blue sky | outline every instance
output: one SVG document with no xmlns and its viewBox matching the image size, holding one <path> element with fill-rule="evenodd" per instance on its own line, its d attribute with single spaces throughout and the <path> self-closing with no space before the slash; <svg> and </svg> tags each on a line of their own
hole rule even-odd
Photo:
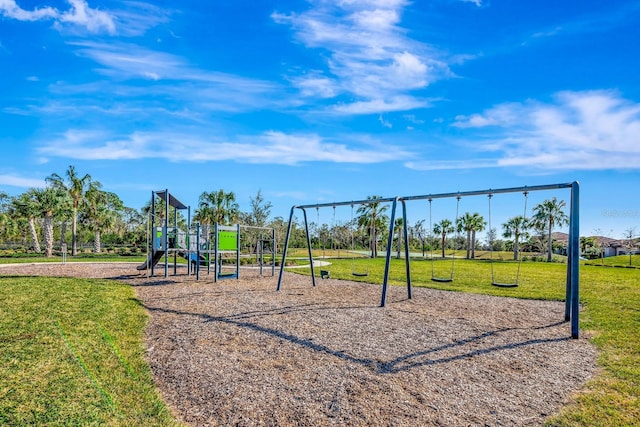
<svg viewBox="0 0 640 427">
<path fill-rule="evenodd" d="M 501 0 L 365 0 L 197 1 L 165 2 L 82 0 L 54 1 L 0 0 L 0 190 L 14 195 L 42 182 L 52 172 L 63 174 L 70 164 L 101 182 L 106 190 L 118 193 L 127 205 L 138 209 L 149 199 L 151 191 L 167 188 L 183 202 L 196 207 L 200 192 L 221 189 L 234 192 L 244 211 L 258 190 L 273 204 L 272 215 L 287 217 L 291 205 L 362 199 L 372 194 L 387 197 L 581 181 L 581 234 L 591 235 L 597 229 L 618 239 L 631 226 L 640 232 L 640 78 L 640 1 L 622 0 L 513 1 Z M 494 199 L 492 226 L 523 211 L 522 195 Z M 460 211 L 477 211 L 487 216 L 486 198 L 462 199 Z M 455 202 L 435 205 L 434 221 L 455 215 Z M 409 206 L 410 222 L 427 218 L 428 206 L 416 203 Z M 529 207 L 548 197 L 568 198 L 568 191 L 532 194 Z M 337 213 L 340 218 L 349 218 L 348 208 Z M 321 221 L 328 222 L 333 213 L 326 211 Z"/>
</svg>

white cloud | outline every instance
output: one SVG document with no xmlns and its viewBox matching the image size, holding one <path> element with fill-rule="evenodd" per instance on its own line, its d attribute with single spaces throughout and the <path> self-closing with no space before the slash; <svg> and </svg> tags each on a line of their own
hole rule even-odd
<svg viewBox="0 0 640 427">
<path fill-rule="evenodd" d="M 68 43 L 76 48 L 76 55 L 94 60 L 98 65 L 96 71 L 109 79 L 90 84 L 74 86 L 62 83 L 50 87 L 51 91 L 61 95 L 82 97 L 82 101 L 74 97 L 73 102 L 88 103 L 97 103 L 101 96 L 92 98 L 87 96 L 93 93 L 112 93 L 130 103 L 138 99 L 141 108 L 152 110 L 164 109 L 169 110 L 172 105 L 184 104 L 197 114 L 215 111 L 248 111 L 265 107 L 283 105 L 289 101 L 284 97 L 282 88 L 271 82 L 245 78 L 230 74 L 201 69 L 193 66 L 180 56 L 127 43 L 100 43 L 89 41 L 76 41 Z M 322 90 L 321 81 L 308 90 Z M 153 100 L 161 100 L 165 101 L 159 104 Z"/>
<path fill-rule="evenodd" d="M 409 122 L 415 124 L 424 124 L 425 122 L 424 120 L 420 119 L 419 119 L 413 114 L 406 114 L 402 116 L 404 117 L 403 118 Z"/>
<path fill-rule="evenodd" d="M 405 158 L 411 155 L 398 147 L 359 141 L 353 137 L 350 141 L 342 142 L 347 138 L 341 137 L 338 143 L 313 134 L 289 134 L 273 131 L 254 136 L 239 137 L 231 141 L 227 140 L 213 141 L 208 137 L 203 137 L 197 134 L 162 132 L 137 132 L 117 138 L 104 132 L 92 132 L 69 130 L 56 139 L 42 143 L 37 154 L 46 157 L 59 157 L 81 160 L 126 160 L 148 158 L 159 158 L 179 162 L 232 161 L 243 163 L 278 164 L 296 165 L 300 163 L 321 161 L 326 162 L 363 164 L 387 162 Z"/>
<path fill-rule="evenodd" d="M 0 0 L 0 11 L 3 16 L 21 21 L 36 21 L 46 19 L 53 19 L 60 15 L 56 9 L 46 6 L 48 7 L 37 8 L 31 11 L 24 10 L 17 5 L 15 0 Z"/>
<path fill-rule="evenodd" d="M 381 112 L 405 111 L 420 108 L 425 108 L 431 105 L 428 100 L 419 99 L 409 96 L 397 96 L 390 99 L 374 99 L 344 104 L 337 104 L 332 107 L 332 111 L 338 113 L 358 115 L 363 114 L 373 114 Z"/>
<path fill-rule="evenodd" d="M 640 169 L 640 103 L 629 101 L 613 91 L 595 91 L 557 93 L 551 103 L 531 101 L 498 105 L 482 113 L 458 118 L 454 126 L 465 129 L 470 133 L 467 137 L 468 144 L 479 152 L 493 152 L 494 160 L 464 161 L 466 167 L 487 167 L 491 166 L 528 168 L 538 170 L 577 170 Z M 439 166 L 455 168 L 459 165 L 455 162 L 444 162 Z M 482 130 L 482 134 L 473 135 L 473 129 Z"/>
<path fill-rule="evenodd" d="M 295 33 L 295 37 L 307 47 L 327 52 L 326 69 L 322 71 L 323 78 L 318 82 L 318 74 L 296 76 L 292 80 L 306 97 L 311 95 L 309 87 L 316 88 L 320 82 L 323 90 L 315 95 L 326 99 L 330 96 L 344 95 L 345 99 L 335 100 L 344 103 L 349 96 L 348 104 L 356 108 L 344 108 L 341 104 L 329 110 L 350 114 L 361 114 L 363 105 L 377 105 L 379 109 L 371 112 L 379 114 L 390 111 L 395 111 L 401 106 L 424 105 L 420 100 L 399 104 L 393 100 L 412 98 L 411 91 L 422 90 L 435 81 L 452 76 L 444 56 L 430 47 L 407 36 L 408 31 L 400 26 L 403 9 L 409 2 L 401 0 L 345 0 L 334 2 L 312 0 L 310 9 L 304 12 L 291 14 L 273 13 L 272 17 L 276 22 L 291 26 Z"/>
<path fill-rule="evenodd" d="M 45 187 L 46 184 L 44 180 L 39 179 L 27 178 L 18 176 L 11 174 L 0 174 L 0 185 L 7 186 L 22 188 L 33 188 L 31 187 L 40 188 Z"/>
<path fill-rule="evenodd" d="M 90 8 L 85 0 L 67 0 L 71 6 L 70 10 L 61 13 L 57 20 L 58 22 L 67 24 L 70 23 L 80 27 L 84 27 L 92 33 L 97 33 L 103 30 L 110 34 L 114 34 L 116 29 L 113 17 L 106 12 Z"/>
<path fill-rule="evenodd" d="M 70 26 L 83 28 L 93 33 L 106 32 L 111 34 L 115 33 L 116 28 L 113 16 L 106 12 L 91 8 L 85 0 L 66 0 L 70 7 L 67 11 L 60 11 L 50 6 L 46 6 L 32 10 L 26 10 L 17 5 L 16 0 L 0 0 L 0 14 L 7 17 L 21 21 L 30 21 L 53 20 L 56 27 L 60 29 L 66 28 Z"/>
<path fill-rule="evenodd" d="M 463 2 L 472 3 L 478 7 L 481 7 L 482 5 L 482 0 L 460 0 Z"/>
<path fill-rule="evenodd" d="M 391 122 L 385 119 L 384 118 L 381 114 L 378 119 L 378 120 L 381 124 L 383 127 L 392 128 L 393 126 Z"/>
</svg>

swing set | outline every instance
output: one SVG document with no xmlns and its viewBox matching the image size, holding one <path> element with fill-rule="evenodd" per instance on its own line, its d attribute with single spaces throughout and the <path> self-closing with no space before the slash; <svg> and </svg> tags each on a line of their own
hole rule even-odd
<svg viewBox="0 0 640 427">
<path fill-rule="evenodd" d="M 371 257 L 369 256 L 364 270 L 358 270 L 356 259 L 359 258 L 356 254 L 354 220 L 353 209 L 355 204 L 351 204 L 351 220 L 349 224 L 350 238 L 350 249 L 349 249 L 351 264 L 351 274 L 355 277 L 365 277 L 369 276 L 369 265 Z M 326 242 L 321 233 L 319 207 L 316 205 L 316 218 L 317 238 L 322 247 L 323 258 L 326 258 L 325 252 Z M 326 269 L 320 269 L 320 277 L 323 279 L 330 279 L 330 270 Z M 332 230 L 335 230 L 336 218 L 336 206 L 333 204 Z M 332 251 L 335 250 L 334 239 L 332 235 L 331 240 L 331 247 Z M 376 225 L 371 221 L 371 238 L 373 238 L 373 228 Z M 371 245 L 375 244 L 372 240 Z"/>
<path fill-rule="evenodd" d="M 393 230 L 396 216 L 398 203 L 402 205 L 404 255 L 406 276 L 407 298 L 412 299 L 410 259 L 409 247 L 407 239 L 407 202 L 419 200 L 427 200 L 431 203 L 435 199 L 457 198 L 459 204 L 460 198 L 471 196 L 485 195 L 489 196 L 489 209 L 491 209 L 491 198 L 497 194 L 521 192 L 525 197 L 525 212 L 529 193 L 533 191 L 543 191 L 563 189 L 570 189 L 570 209 L 567 270 L 565 289 L 566 294 L 565 303 L 565 321 L 571 321 L 571 338 L 579 338 L 579 257 L 580 253 L 579 240 L 579 183 L 575 181 L 570 183 L 518 187 L 461 192 L 385 198 L 376 198 L 375 203 L 391 203 L 391 211 L 389 225 L 389 230 Z M 291 208 L 281 263 L 282 266 L 286 265 L 287 254 L 295 211 L 299 209 L 303 212 L 303 216 L 307 240 L 312 286 L 316 286 L 316 282 L 308 223 L 307 209 L 355 205 L 364 205 L 372 203 L 371 199 L 364 200 L 305 205 L 295 205 Z M 391 252 L 393 241 L 393 233 L 388 233 L 385 257 L 385 265 L 382 281 L 381 307 L 386 306 L 390 268 Z M 523 258 L 519 257 L 515 281 L 511 283 L 502 283 L 496 280 L 493 268 L 493 255 L 491 259 L 492 271 L 492 285 L 500 287 L 514 287 L 518 285 L 520 271 L 519 267 Z M 284 268 L 280 268 L 277 286 L 277 291 L 282 290 L 282 284 Z M 452 269 L 449 278 L 439 278 L 434 275 L 434 279 L 445 279 L 453 282 L 453 258 Z M 489 212 L 489 221 L 492 219 Z"/>
<path fill-rule="evenodd" d="M 449 277 L 439 277 L 435 275 L 435 265 L 433 250 L 433 244 L 431 244 L 430 252 L 431 266 L 431 280 L 435 282 L 444 283 L 453 282 L 454 276 L 455 250 L 453 252 L 451 258 L 451 264 Z M 428 198 L 429 206 L 429 230 L 433 235 L 432 213 L 432 206 L 433 198 Z M 454 225 L 455 225 L 457 231 L 457 227 L 459 216 L 459 208 L 461 196 L 457 196 L 456 207 L 456 213 Z M 458 237 L 458 234 L 455 235 Z M 444 245 L 443 250 L 444 252 Z"/>
<path fill-rule="evenodd" d="M 511 288 L 518 287 L 519 285 L 520 269 L 522 260 L 522 256 L 519 250 L 518 252 L 517 261 L 517 268 L 514 282 L 506 283 L 508 282 L 500 282 L 496 281 L 494 267 L 493 246 L 493 241 L 489 241 L 490 254 L 491 276 L 491 284 L 496 287 Z M 493 193 L 487 194 L 488 200 L 488 222 L 489 230 L 491 230 L 491 201 L 493 197 Z M 524 211 L 522 217 L 526 220 L 528 197 L 528 191 L 523 191 L 524 199 Z"/>
</svg>

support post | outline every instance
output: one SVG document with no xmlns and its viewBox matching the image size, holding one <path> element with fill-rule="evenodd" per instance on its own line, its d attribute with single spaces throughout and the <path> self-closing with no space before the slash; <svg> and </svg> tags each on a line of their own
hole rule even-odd
<svg viewBox="0 0 640 427">
<path fill-rule="evenodd" d="M 580 253 L 579 248 L 579 182 L 573 181 L 571 189 L 570 224 L 570 243 L 571 249 L 570 253 L 571 285 L 571 336 L 575 339 L 579 338 L 579 295 L 580 283 L 579 270 L 580 266 L 579 261 L 579 257 Z"/>
<path fill-rule="evenodd" d="M 165 252 L 165 272 L 164 277 L 166 278 L 168 277 L 169 261 L 168 232 L 169 210 L 169 196 L 168 189 L 165 189 L 165 215 L 163 227 L 163 245 Z"/>
<path fill-rule="evenodd" d="M 284 270 L 286 263 L 286 259 L 288 248 L 291 231 L 294 212 L 296 206 L 291 207 L 290 215 L 284 245 L 283 251 L 283 255 L 282 259 L 278 278 L 277 291 L 281 291 L 281 286 Z M 274 242 L 274 247 L 273 251 L 275 252 L 275 239 Z M 275 254 L 274 255 L 274 269 L 275 267 Z"/>
<path fill-rule="evenodd" d="M 390 220 L 389 230 L 390 230 L 387 242 L 385 258 L 385 267 L 383 280 L 381 302 L 380 306 L 384 307 L 386 303 L 387 292 L 388 288 L 388 282 L 390 266 L 390 259 L 392 247 L 393 233 L 393 225 L 395 221 L 396 210 L 398 198 L 395 198 L 392 203 L 392 207 L 391 211 Z"/>
<path fill-rule="evenodd" d="M 302 208 L 305 226 L 305 231 L 307 242 L 309 259 L 310 265 L 312 282 L 312 286 L 315 287 L 316 283 L 314 269 L 314 263 L 312 255 L 311 238 L 309 232 L 308 220 L 307 216 L 306 209 Z"/>
<path fill-rule="evenodd" d="M 401 200 L 402 205 L 403 221 L 403 230 L 405 257 L 406 280 L 407 282 L 407 295 L 408 299 L 412 299 L 412 286 L 411 279 L 410 258 L 410 254 L 408 238 L 408 228 L 406 210 L 406 204 L 404 200 Z"/>
</svg>

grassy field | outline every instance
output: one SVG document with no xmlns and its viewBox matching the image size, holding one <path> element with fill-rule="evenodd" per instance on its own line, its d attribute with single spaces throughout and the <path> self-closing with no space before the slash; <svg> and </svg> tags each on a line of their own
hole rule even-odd
<svg viewBox="0 0 640 427">
<path fill-rule="evenodd" d="M 146 317 L 136 302 L 132 288 L 109 281 L 4 277 L 0 279 L 0 343 L 3 349 L 0 359 L 0 425 L 50 424 L 171 425 L 175 423 L 157 395 L 143 356 L 142 332 Z M 549 425 L 627 426 L 640 425 L 640 286 L 640 270 L 629 268 L 605 268 L 595 265 L 584 265 L 581 269 L 581 333 L 598 347 L 601 373 L 586 385 L 573 402 L 551 420 Z M 533 299 L 564 300 L 566 264 L 556 263 L 521 262 L 518 288 L 499 288 L 492 286 L 491 262 L 454 259 L 454 283 L 431 282 L 431 273 L 445 278 L 450 272 L 453 260 L 412 260 L 412 280 L 414 285 L 448 290 Z M 328 259 L 331 277 L 381 283 L 384 267 L 384 259 Z M 495 280 L 506 283 L 515 281 L 518 264 L 510 261 L 493 262 Z M 392 259 L 389 283 L 401 286 L 405 283 L 404 261 Z M 370 273 L 364 277 L 352 276 L 353 271 Z M 309 269 L 295 269 L 300 273 L 309 274 Z"/>
<path fill-rule="evenodd" d="M 622 267 L 626 268 L 630 266 L 637 268 L 640 268 L 640 255 L 631 255 L 631 257 L 628 255 L 619 255 L 621 256 L 609 257 L 602 259 L 589 260 L 586 264 L 591 265 L 597 265 L 609 267 Z"/>
<path fill-rule="evenodd" d="M 157 393 L 149 368 L 144 359 L 143 332 L 147 317 L 135 298 L 132 287 L 111 281 L 56 278 L 18 277 L 0 277 L 0 348 L 0 425 L 177 425 Z"/>
</svg>

